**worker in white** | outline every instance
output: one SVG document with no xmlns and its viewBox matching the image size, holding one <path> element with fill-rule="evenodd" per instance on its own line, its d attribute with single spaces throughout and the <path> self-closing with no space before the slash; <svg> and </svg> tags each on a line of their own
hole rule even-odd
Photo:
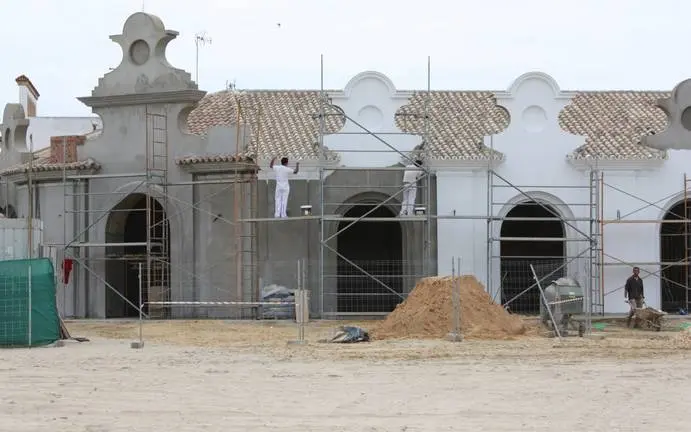
<svg viewBox="0 0 691 432">
<path fill-rule="evenodd" d="M 403 177 L 403 196 L 401 210 L 399 216 L 412 216 L 416 199 L 417 186 L 417 182 L 423 174 L 424 172 L 419 169 L 423 162 L 419 160 L 415 160 L 414 164 L 407 165 Z"/>
<path fill-rule="evenodd" d="M 269 167 L 274 171 L 276 180 L 275 201 L 275 218 L 286 218 L 287 203 L 290 190 L 288 178 L 289 174 L 297 174 L 299 171 L 299 163 L 297 163 L 295 169 L 288 167 L 288 157 L 282 157 L 280 165 L 275 164 L 276 158 L 274 157 L 271 161 Z"/>
</svg>

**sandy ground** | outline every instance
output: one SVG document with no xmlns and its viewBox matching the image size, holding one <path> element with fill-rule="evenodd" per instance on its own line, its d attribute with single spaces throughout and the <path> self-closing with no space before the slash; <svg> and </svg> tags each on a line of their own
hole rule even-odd
<svg viewBox="0 0 691 432">
<path fill-rule="evenodd" d="M 144 327 L 145 349 L 131 350 L 128 344 L 137 338 L 137 326 L 131 323 L 82 321 L 67 323 L 73 336 L 89 336 L 91 342 L 68 342 L 64 347 L 0 350 L 0 429 L 13 432 L 28 431 L 273 431 L 639 431 L 688 430 L 687 410 L 691 399 L 691 351 L 674 344 L 674 332 L 631 331 L 609 327 L 601 337 L 567 339 L 563 342 L 534 336 L 511 341 L 467 341 L 460 343 L 403 340 L 344 345 L 316 343 L 329 336 L 336 323 L 311 323 L 306 334 L 310 344 L 299 346 L 285 344 L 296 335 L 294 324 L 270 322 L 153 322 Z"/>
</svg>

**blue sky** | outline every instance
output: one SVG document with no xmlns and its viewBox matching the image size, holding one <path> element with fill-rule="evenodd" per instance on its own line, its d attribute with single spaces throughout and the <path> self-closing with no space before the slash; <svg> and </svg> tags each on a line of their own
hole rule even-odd
<svg viewBox="0 0 691 432">
<path fill-rule="evenodd" d="M 427 81 L 427 56 L 431 56 L 431 81 L 433 89 L 506 89 L 513 79 L 528 71 L 538 70 L 551 74 L 564 90 L 640 89 L 667 90 L 691 75 L 691 56 L 685 54 L 691 3 L 680 0 L 585 0 L 573 1 L 551 0 L 432 0 L 420 1 L 398 0 L 197 0 L 193 1 L 145 0 L 144 9 L 162 18 L 167 28 L 179 31 L 181 36 L 169 45 L 168 58 L 173 65 L 195 74 L 195 34 L 205 32 L 213 41 L 200 49 L 199 82 L 202 90 L 213 91 L 224 89 L 227 81 L 235 81 L 238 88 L 320 88 L 320 54 L 324 54 L 326 88 L 342 88 L 352 76 L 364 70 L 376 70 L 388 75 L 399 89 L 424 89 Z M 120 62 L 121 50 L 107 36 L 120 33 L 127 16 L 142 9 L 142 0 L 5 0 L 2 7 L 4 52 L 0 70 L 0 98 L 2 104 L 18 100 L 14 77 L 25 73 L 40 91 L 39 116 L 89 115 L 89 110 L 74 98 L 89 95 L 99 77 Z"/>
</svg>

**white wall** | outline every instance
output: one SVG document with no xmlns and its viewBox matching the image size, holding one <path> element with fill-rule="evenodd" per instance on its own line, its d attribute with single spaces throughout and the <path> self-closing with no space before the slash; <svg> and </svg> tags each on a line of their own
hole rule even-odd
<svg viewBox="0 0 691 432">
<path fill-rule="evenodd" d="M 27 133 L 27 150 L 29 146 L 29 137 L 32 137 L 33 141 L 34 151 L 36 151 L 50 146 L 50 138 L 54 136 L 83 135 L 93 131 L 93 125 L 96 124 L 98 129 L 102 129 L 102 123 L 99 117 L 32 117 L 30 121 Z"/>
<path fill-rule="evenodd" d="M 341 108 L 347 117 L 343 129 L 337 134 L 324 136 L 324 145 L 330 149 L 339 153 L 341 165 L 351 167 L 385 167 L 394 165 L 402 161 L 401 153 L 406 154 L 422 142 L 420 136 L 403 134 L 395 125 L 395 113 L 403 106 L 408 104 L 412 93 L 397 91 L 391 81 L 381 73 L 369 71 L 360 73 L 350 80 L 342 92 L 335 92 L 328 94 L 333 104 Z M 369 134 L 363 127 L 376 135 Z"/>
<path fill-rule="evenodd" d="M 489 214 L 505 216 L 514 205 L 527 200 L 523 193 L 546 204 L 556 206 L 564 218 L 588 218 L 590 213 L 589 167 L 571 163 L 565 156 L 584 143 L 584 138 L 563 132 L 558 123 L 559 112 L 569 103 L 571 95 L 562 93 L 552 78 L 542 74 L 526 74 L 517 79 L 507 92 L 497 95 L 498 103 L 509 111 L 512 121 L 506 130 L 485 140 L 485 144 L 503 153 L 505 159 L 494 168 L 497 174 L 521 189 L 493 187 L 493 204 Z M 622 215 L 638 210 L 629 219 L 658 220 L 683 197 L 683 170 L 691 164 L 691 152 L 672 151 L 668 161 L 627 161 L 603 162 L 597 167 L 603 172 L 605 184 L 603 205 L 604 219 L 616 219 L 618 209 Z M 656 223 L 606 224 L 604 231 L 604 249 L 606 262 L 624 262 L 640 266 L 645 280 L 646 301 L 652 306 L 660 307 L 661 295 L 659 275 L 660 266 L 646 264 L 660 261 L 660 224 Z M 462 272 L 475 274 L 483 283 L 487 283 L 487 222 L 478 218 L 474 220 L 438 220 L 438 237 L 439 274 L 451 274 L 451 257 L 462 256 Z M 487 163 L 474 166 L 437 167 L 438 215 L 450 215 L 487 215 Z M 604 272 L 605 312 L 625 312 L 629 307 L 624 303 L 623 284 L 631 272 L 631 265 L 606 265 Z M 589 277 L 586 252 L 584 259 L 576 260 L 568 266 L 568 274 L 576 276 L 584 285 Z M 589 222 L 572 222 L 566 228 L 567 238 L 584 239 L 589 232 Z M 489 291 L 494 296 L 500 281 L 499 259 L 493 259 Z M 567 242 L 567 256 L 574 257 L 588 248 L 587 242 Z M 493 222 L 494 238 L 499 237 L 500 222 Z M 493 243 L 492 255 L 499 256 L 499 241 Z M 495 176 L 493 182 L 495 186 L 507 184 Z M 580 188 L 550 188 L 544 186 L 580 186 Z M 608 185 L 616 187 L 638 198 L 616 191 Z"/>
</svg>

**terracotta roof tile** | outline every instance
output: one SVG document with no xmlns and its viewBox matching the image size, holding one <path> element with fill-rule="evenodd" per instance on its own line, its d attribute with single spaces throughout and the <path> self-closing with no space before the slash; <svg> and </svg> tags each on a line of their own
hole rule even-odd
<svg viewBox="0 0 691 432">
<path fill-rule="evenodd" d="M 83 160 L 64 164 L 51 162 L 50 155 L 41 155 L 40 152 L 34 152 L 34 162 L 33 160 L 32 172 L 36 172 L 59 171 L 64 169 L 69 170 L 96 170 L 100 169 L 101 165 L 93 159 L 89 158 Z M 29 170 L 29 163 L 25 163 L 12 166 L 0 171 L 0 175 L 4 176 L 22 173 L 27 173 Z"/>
<path fill-rule="evenodd" d="M 207 155 L 193 155 L 177 158 L 175 162 L 179 165 L 188 165 L 202 163 L 240 163 L 248 165 L 256 165 L 253 159 L 247 156 L 227 154 L 217 154 L 215 155 L 209 154 Z"/>
<path fill-rule="evenodd" d="M 190 115 L 188 123 L 191 132 L 202 135 L 212 126 L 235 124 L 236 97 L 240 100 L 241 121 L 250 123 L 252 135 L 247 153 L 252 157 L 265 158 L 276 156 L 286 156 L 297 159 L 318 159 L 318 139 L 320 96 L 319 91 L 261 90 L 238 93 L 226 91 L 207 95 Z M 562 128 L 571 133 L 586 136 L 586 144 L 567 156 L 571 158 L 621 159 L 626 158 L 664 158 L 666 153 L 640 145 L 640 137 L 651 131 L 658 132 L 666 127 L 666 115 L 653 105 L 656 100 L 668 96 L 670 92 L 640 91 L 605 91 L 601 92 L 578 92 L 571 104 L 562 111 L 559 118 Z M 493 91 L 432 91 L 430 97 L 427 113 L 429 119 L 427 140 L 429 157 L 436 159 L 488 159 L 491 150 L 483 145 L 483 137 L 501 132 L 509 125 L 509 114 L 501 107 L 497 107 Z M 414 92 L 409 105 L 400 109 L 395 120 L 403 132 L 423 134 L 426 92 Z M 343 119 L 337 107 L 329 106 L 325 120 L 325 133 L 337 133 L 342 126 Z M 336 159 L 337 155 L 327 150 L 328 159 Z M 495 151 L 492 158 L 500 158 L 501 154 Z"/>
<path fill-rule="evenodd" d="M 225 91 L 206 95 L 188 118 L 188 127 L 190 132 L 202 135 L 212 126 L 235 124 L 237 119 L 236 108 L 239 100 L 241 122 L 249 125 L 252 131 L 251 138 L 246 153 L 256 158 L 287 157 L 298 159 L 319 159 L 318 145 L 319 129 L 320 94 L 316 91 L 282 91 L 261 90 L 241 92 Z M 345 121 L 340 115 L 326 115 L 325 120 L 325 133 L 332 133 L 341 129 Z M 327 105 L 326 114 L 339 114 L 338 108 Z M 336 159 L 337 155 L 327 150 L 325 157 L 330 160 Z"/>
<path fill-rule="evenodd" d="M 503 108 L 496 105 L 496 100 L 492 92 L 475 91 L 471 92 L 455 91 L 435 91 L 430 93 L 427 109 L 428 122 L 427 141 L 430 147 L 426 151 L 429 157 L 435 159 L 488 159 L 492 151 L 482 143 L 485 136 L 499 133 L 509 125 L 509 115 Z M 400 109 L 396 117 L 397 124 L 402 131 L 412 133 L 425 134 L 425 108 L 426 92 L 417 92 L 411 99 L 410 104 Z M 502 154 L 494 150 L 493 158 L 500 158 Z"/>
<path fill-rule="evenodd" d="M 667 128 L 667 118 L 662 110 L 653 105 L 658 99 L 669 96 L 670 92 L 638 91 L 607 91 L 603 92 L 579 92 L 570 105 L 563 110 L 559 118 L 562 128 L 571 133 L 587 137 L 586 144 L 569 155 L 570 158 L 579 159 L 587 158 L 610 159 L 658 159 L 666 157 L 666 152 L 640 145 L 641 137 L 651 132 L 658 133 Z"/>
</svg>

